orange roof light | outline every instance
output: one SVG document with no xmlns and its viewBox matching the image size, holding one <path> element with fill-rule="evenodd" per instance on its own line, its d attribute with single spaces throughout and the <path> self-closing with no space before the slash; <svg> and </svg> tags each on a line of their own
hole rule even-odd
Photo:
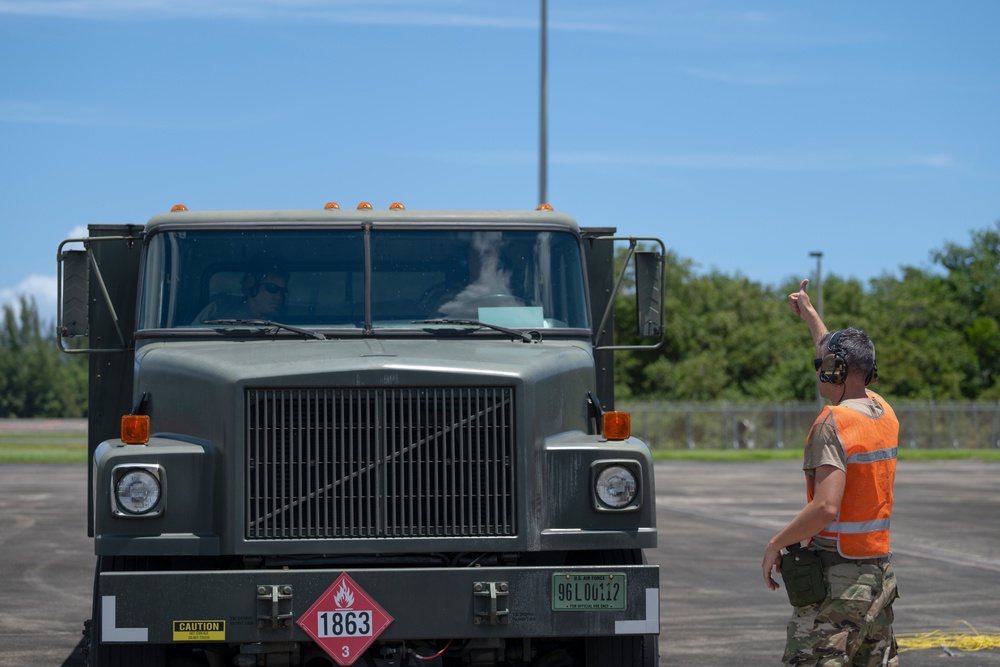
<svg viewBox="0 0 1000 667">
<path fill-rule="evenodd" d="M 189 209 L 184 205 L 182 204 L 177 204 L 170 208 L 171 212 L 186 211 Z"/>
<path fill-rule="evenodd" d="M 606 439 L 611 440 L 627 440 L 630 436 L 630 412 L 606 411 L 603 417 L 603 434 Z"/>
<path fill-rule="evenodd" d="M 543 211 L 541 210 L 550 211 L 554 210 L 550 204 L 544 203 L 542 203 L 537 206 L 536 210 Z"/>
<path fill-rule="evenodd" d="M 336 202 L 329 202 L 325 204 L 324 209 L 328 210 L 332 210 L 335 209 L 339 210 L 340 208 L 339 204 Z"/>
<path fill-rule="evenodd" d="M 370 210 L 373 208 L 371 203 L 367 202 L 361 202 L 360 204 L 359 202 L 357 209 L 360 210 Z"/>
<path fill-rule="evenodd" d="M 405 210 L 405 206 L 401 203 L 399 202 L 395 202 L 390 205 L 390 210 Z"/>
<path fill-rule="evenodd" d="M 148 415 L 130 415 L 122 416 L 121 425 L 121 439 L 124 444 L 144 444 L 148 442 L 150 435 L 150 421 Z"/>
</svg>

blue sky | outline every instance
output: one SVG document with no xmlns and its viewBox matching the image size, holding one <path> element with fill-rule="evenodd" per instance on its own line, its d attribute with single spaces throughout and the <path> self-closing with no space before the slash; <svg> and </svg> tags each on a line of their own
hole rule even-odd
<svg viewBox="0 0 1000 667">
<path fill-rule="evenodd" d="M 0 0 L 0 301 L 33 294 L 46 317 L 55 311 L 55 252 L 60 241 L 90 223 L 139 223 L 179 202 L 193 209 L 313 208 L 333 199 L 348 207 L 367 200 L 379 208 L 400 200 L 410 208 L 534 208 L 538 202 L 539 0 Z M 617 226 L 621 233 L 658 236 L 701 271 L 718 270 L 769 285 L 812 274 L 817 264 L 810 251 L 823 251 L 823 273 L 866 280 L 908 265 L 930 268 L 930 253 L 949 241 L 968 245 L 972 231 L 991 227 L 1000 217 L 1000 39 L 1000 1 L 797 2 L 717 0 L 548 0 L 548 201 L 584 225 Z"/>
</svg>

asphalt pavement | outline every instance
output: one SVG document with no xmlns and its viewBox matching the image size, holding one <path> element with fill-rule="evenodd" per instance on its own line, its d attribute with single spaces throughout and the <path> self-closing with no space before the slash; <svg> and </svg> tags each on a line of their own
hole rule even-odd
<svg viewBox="0 0 1000 667">
<path fill-rule="evenodd" d="M 742 463 L 669 462 L 656 464 L 659 547 L 647 556 L 661 567 L 661 665 L 712 667 L 779 665 L 790 608 L 783 592 L 765 589 L 759 563 L 766 541 L 798 511 L 804 499 L 803 477 L 796 462 Z M 1000 638 L 1000 538 L 997 515 L 1000 508 L 1000 464 L 970 461 L 904 462 L 899 463 L 893 521 L 893 560 L 902 597 L 895 603 L 897 634 L 968 631 L 967 623 L 981 633 Z M 0 666 L 82 665 L 79 646 L 84 619 L 88 619 L 94 562 L 91 539 L 86 536 L 86 467 L 82 465 L 0 464 L 0 553 L 4 583 L 0 588 Z M 937 648 L 901 653 L 903 667 L 939 666 L 978 667 L 1000 665 L 1000 649 L 965 653 Z"/>
<path fill-rule="evenodd" d="M 661 664 L 689 667 L 723 667 L 731 665 L 779 665 L 791 609 L 783 590 L 770 591 L 764 586 L 760 564 L 767 541 L 796 514 L 805 501 L 804 478 L 797 461 L 758 463 L 671 462 L 656 465 L 659 545 L 650 558 L 661 566 Z M 892 560 L 899 584 L 900 597 L 895 604 L 895 631 L 903 636 L 934 631 L 949 633 L 969 631 L 968 623 L 980 633 L 1000 637 L 1000 538 L 998 515 L 1000 508 L 1000 464 L 971 461 L 925 462 L 902 461 L 898 464 L 892 525 Z M 924 667 L 953 664 L 962 667 L 1000 665 L 1000 649 L 962 653 L 937 647 L 900 653 L 902 667 Z"/>
</svg>

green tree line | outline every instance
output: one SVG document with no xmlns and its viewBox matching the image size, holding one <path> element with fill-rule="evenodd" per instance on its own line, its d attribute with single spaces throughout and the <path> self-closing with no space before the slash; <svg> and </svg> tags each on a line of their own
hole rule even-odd
<svg viewBox="0 0 1000 667">
<path fill-rule="evenodd" d="M 901 267 L 901 276 L 883 275 L 864 284 L 832 275 L 823 278 L 824 320 L 831 330 L 854 325 L 867 331 L 876 344 L 880 380 L 873 389 L 893 398 L 924 400 L 1000 400 L 1000 220 L 993 227 L 973 232 L 968 246 L 951 243 L 931 253 L 932 268 Z M 664 310 L 666 334 L 663 346 L 657 351 L 617 353 L 616 390 L 619 398 L 689 401 L 803 401 L 815 398 L 814 352 L 808 330 L 787 308 L 787 295 L 798 290 L 798 277 L 781 286 L 766 286 L 743 277 L 719 273 L 695 274 L 692 262 L 668 252 L 665 261 Z M 620 299 L 616 306 L 616 343 L 639 343 L 632 330 L 635 316 L 631 299 Z M 808 289 L 815 305 L 818 300 L 814 283 Z"/>
<path fill-rule="evenodd" d="M 86 415 L 87 394 L 87 360 L 81 355 L 65 355 L 58 348 L 53 324 L 43 326 L 34 300 L 21 296 L 16 305 L 8 303 L 3 306 L 2 328 L 0 332 L 0 418 L 71 417 L 82 417 Z"/>
<path fill-rule="evenodd" d="M 933 268 L 902 267 L 900 277 L 885 275 L 863 283 L 831 275 L 823 279 L 825 323 L 832 329 L 855 325 L 866 330 L 876 343 L 880 378 L 876 390 L 894 398 L 925 400 L 1000 400 L 1000 220 L 993 227 L 972 233 L 969 246 L 950 243 L 931 254 Z M 665 260 L 664 311 L 667 335 L 661 348 L 652 352 L 618 352 L 616 359 L 617 398 L 687 401 L 806 401 L 815 398 L 814 354 L 807 328 L 787 309 L 787 294 L 798 290 L 798 277 L 781 286 L 766 286 L 741 276 L 717 272 L 697 274 L 692 261 L 668 252 Z M 66 355 L 58 349 L 54 325 L 42 323 L 34 301 L 22 296 L 17 304 L 4 304 L 0 346 L 0 417 L 78 417 L 86 415 L 87 355 Z M 625 295 L 616 302 L 616 341 L 621 344 L 638 343 L 631 326 L 635 319 L 633 300 Z M 809 291 L 816 302 L 815 285 Z"/>
</svg>

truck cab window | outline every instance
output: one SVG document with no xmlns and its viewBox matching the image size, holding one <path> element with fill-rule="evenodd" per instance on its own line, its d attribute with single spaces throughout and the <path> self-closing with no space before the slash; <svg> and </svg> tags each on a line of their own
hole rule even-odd
<svg viewBox="0 0 1000 667">
<path fill-rule="evenodd" d="M 574 235 L 549 231 L 418 229 L 372 229 L 369 241 L 370 257 L 366 257 L 365 231 L 359 229 L 270 229 L 161 231 L 149 238 L 139 318 L 139 329 L 212 328 L 211 321 L 222 319 L 262 319 L 315 328 L 363 329 L 366 324 L 366 293 L 370 295 L 370 325 L 374 328 L 418 328 L 413 322 L 430 319 L 472 319 L 522 328 L 589 328 L 579 244 Z M 370 289 L 366 292 L 366 266 L 370 267 Z"/>
</svg>

